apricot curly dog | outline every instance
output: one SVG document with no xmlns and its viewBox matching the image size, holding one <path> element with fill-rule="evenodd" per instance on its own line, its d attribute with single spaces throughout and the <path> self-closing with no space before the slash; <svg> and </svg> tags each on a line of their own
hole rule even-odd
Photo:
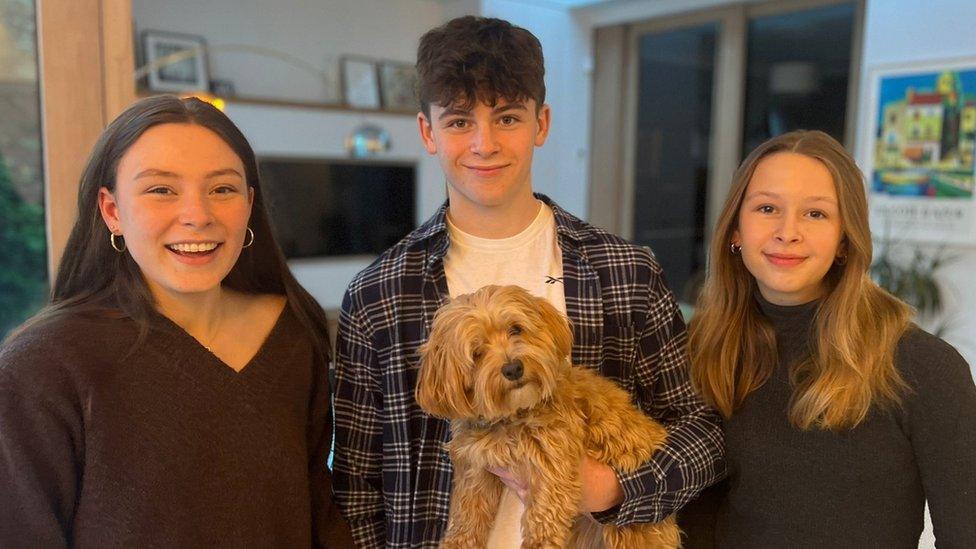
<svg viewBox="0 0 976 549">
<path fill-rule="evenodd" d="M 546 301 L 516 286 L 489 286 L 457 298 L 440 309 L 433 320 L 430 338 L 421 349 L 422 362 L 416 392 L 417 402 L 427 413 L 451 420 L 452 439 L 448 447 L 454 470 L 448 529 L 440 547 L 484 548 L 504 486 L 487 468 L 506 468 L 528 483 L 528 498 L 522 520 L 523 548 L 605 547 L 618 548 L 672 548 L 680 545 L 680 532 L 672 516 L 656 524 L 634 524 L 626 527 L 602 526 L 580 513 L 581 487 L 578 466 L 585 454 L 624 473 L 635 471 L 665 442 L 665 429 L 636 408 L 625 390 L 591 370 L 570 365 L 572 334 L 566 319 Z"/>
</svg>

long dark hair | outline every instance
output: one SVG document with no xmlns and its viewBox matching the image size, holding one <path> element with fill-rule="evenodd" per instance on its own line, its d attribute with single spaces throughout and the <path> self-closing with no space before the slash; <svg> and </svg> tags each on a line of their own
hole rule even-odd
<svg viewBox="0 0 976 549">
<path fill-rule="evenodd" d="M 182 99 L 169 95 L 144 98 L 134 103 L 108 126 L 96 142 L 81 178 L 78 197 L 78 214 L 63 254 L 52 290 L 50 304 L 23 327 L 68 312 L 91 312 L 131 318 L 139 324 L 141 333 L 145 334 L 155 310 L 154 301 L 139 267 L 129 253 L 118 253 L 110 246 L 109 233 L 99 212 L 98 193 L 103 186 L 114 193 L 118 166 L 122 157 L 141 135 L 152 126 L 171 123 L 199 125 L 217 134 L 240 158 L 244 166 L 246 183 L 253 190 L 254 198 L 248 225 L 254 233 L 254 244 L 244 250 L 222 283 L 227 287 L 248 294 L 276 294 L 286 296 L 289 306 L 309 332 L 321 358 L 327 363 L 329 354 L 325 313 L 315 300 L 297 282 L 288 268 L 283 254 L 273 237 L 270 222 L 264 204 L 255 155 L 246 138 L 227 116 L 210 104 L 195 98 Z"/>
</svg>

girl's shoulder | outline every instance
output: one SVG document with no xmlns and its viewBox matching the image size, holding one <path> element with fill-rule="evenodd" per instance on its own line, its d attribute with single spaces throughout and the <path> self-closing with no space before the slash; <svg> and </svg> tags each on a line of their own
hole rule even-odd
<svg viewBox="0 0 976 549">
<path fill-rule="evenodd" d="M 910 324 L 898 342 L 895 353 L 895 363 L 901 373 L 906 377 L 906 381 L 917 389 L 922 390 L 935 388 L 946 384 L 973 383 L 972 373 L 969 365 L 959 352 L 948 342 L 922 329 L 914 324 Z"/>
<path fill-rule="evenodd" d="M 87 377 L 87 373 L 101 369 L 104 364 L 120 360 L 131 347 L 138 333 L 138 328 L 132 319 L 107 312 L 86 312 L 62 311 L 54 314 L 46 315 L 28 323 L 0 346 L 0 377 L 18 386 L 41 392 L 45 392 L 65 383 L 73 384 Z"/>
<path fill-rule="evenodd" d="M 75 311 L 68 310 L 42 315 L 28 321 L 14 332 L 0 347 L 0 356 L 5 356 L 29 353 L 70 350 L 76 347 L 99 347 L 103 341 L 116 341 L 131 334 L 136 329 L 134 321 L 124 315 L 107 310 Z"/>
</svg>

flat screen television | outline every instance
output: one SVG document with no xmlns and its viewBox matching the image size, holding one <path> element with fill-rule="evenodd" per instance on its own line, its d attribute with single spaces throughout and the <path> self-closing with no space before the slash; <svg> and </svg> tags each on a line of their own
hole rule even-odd
<svg viewBox="0 0 976 549">
<path fill-rule="evenodd" d="M 268 205 L 275 235 L 288 258 L 300 258 L 378 254 L 398 241 L 415 227 L 416 168 L 413 164 L 301 158 L 263 157 L 258 159 L 263 194 Z"/>
</svg>

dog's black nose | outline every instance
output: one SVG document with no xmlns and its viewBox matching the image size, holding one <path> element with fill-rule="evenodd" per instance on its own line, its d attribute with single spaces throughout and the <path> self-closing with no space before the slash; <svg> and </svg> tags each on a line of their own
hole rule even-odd
<svg viewBox="0 0 976 549">
<path fill-rule="evenodd" d="M 501 370 L 504 377 L 511 381 L 515 381 L 521 378 L 523 374 L 523 365 L 521 359 L 516 359 L 504 365 Z"/>
</svg>

